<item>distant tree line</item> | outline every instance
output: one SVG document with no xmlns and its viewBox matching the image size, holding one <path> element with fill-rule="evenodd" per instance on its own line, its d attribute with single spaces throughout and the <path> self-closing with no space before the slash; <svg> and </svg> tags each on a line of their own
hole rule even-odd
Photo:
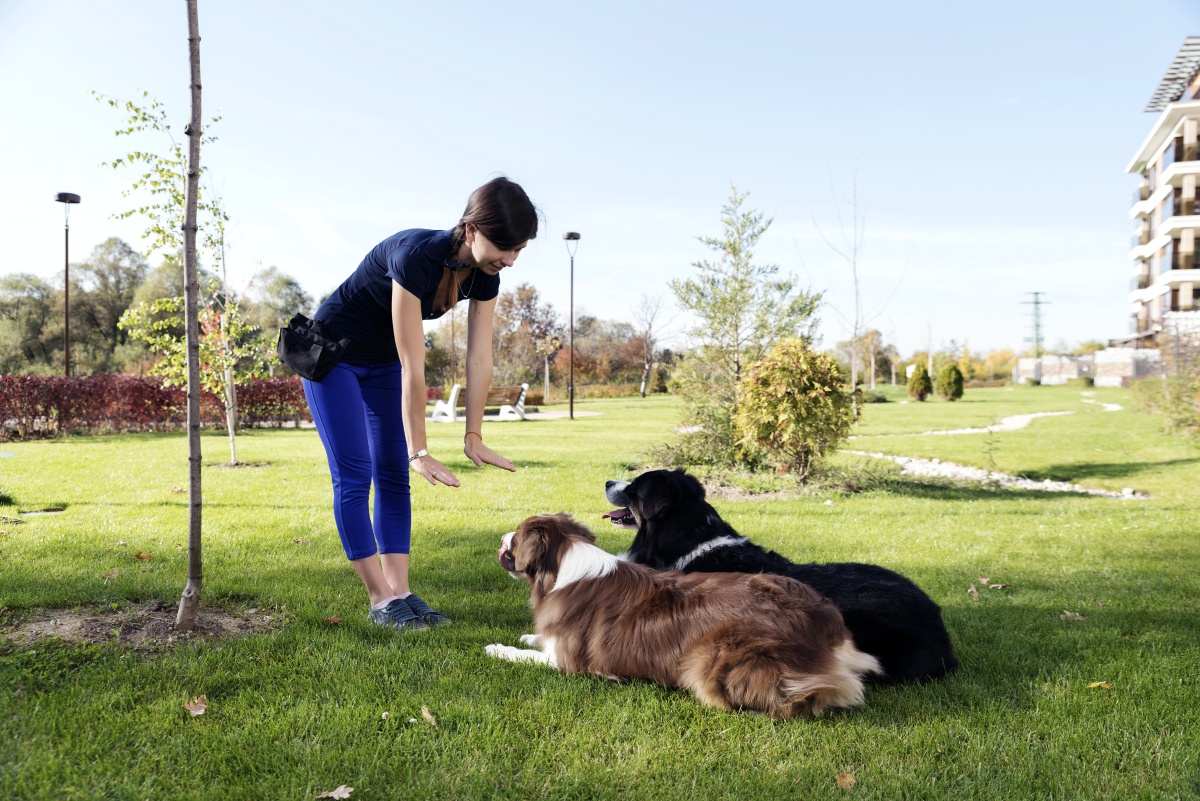
<svg viewBox="0 0 1200 801">
<path fill-rule="evenodd" d="M 70 265 L 71 364 L 75 375 L 107 372 L 146 375 L 158 358 L 118 323 L 126 311 L 183 295 L 183 267 L 179 254 L 168 255 L 154 268 L 128 243 L 114 236 L 94 248 L 86 260 Z M 556 394 L 565 392 L 568 368 L 568 321 L 527 282 L 500 294 L 495 321 L 495 384 L 529 383 L 536 389 L 548 378 Z M 0 374 L 56 375 L 63 370 L 63 292 L 61 276 L 50 280 L 29 273 L 0 275 Z M 670 349 L 657 347 L 658 331 L 584 314 L 575 319 L 575 384 L 638 385 L 651 364 L 648 391 L 666 391 L 667 369 L 676 358 Z M 237 299 L 241 318 L 255 329 L 256 355 L 271 376 L 290 373 L 273 358 L 277 332 L 296 312 L 312 315 L 317 305 L 296 279 L 274 266 L 258 272 Z M 427 332 L 427 383 L 445 388 L 463 379 L 466 335 L 465 303 Z M 199 282 L 205 287 L 213 277 L 202 269 Z"/>
</svg>

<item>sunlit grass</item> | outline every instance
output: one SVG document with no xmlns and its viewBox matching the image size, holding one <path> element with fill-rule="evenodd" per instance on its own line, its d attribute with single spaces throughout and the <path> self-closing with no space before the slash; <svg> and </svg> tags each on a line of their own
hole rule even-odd
<svg viewBox="0 0 1200 801">
<path fill-rule="evenodd" d="M 444 629 L 397 637 L 365 623 L 365 594 L 345 562 L 333 525 L 325 456 L 313 431 L 250 431 L 239 441 L 239 458 L 265 466 L 233 469 L 216 466 L 228 454 L 220 434 L 205 435 L 205 603 L 236 611 L 252 606 L 271 609 L 288 622 L 279 632 L 149 654 L 51 643 L 0 648 L 0 793 L 13 798 L 309 798 L 344 783 L 357 788 L 353 798 L 576 797 L 580 798 L 829 797 L 839 772 L 858 780 L 848 795 L 865 798 L 1184 798 L 1200 796 L 1200 640 L 1199 449 L 1160 434 L 1157 421 L 1133 413 L 1122 390 L 1097 390 L 1094 398 L 1127 407 L 1106 413 L 1074 389 L 1042 387 L 969 391 L 961 402 L 867 404 L 854 448 L 988 465 L 984 436 L 918 437 L 915 431 L 987 425 L 1007 415 L 1071 409 L 1071 416 L 1035 420 L 1027 429 L 995 435 L 990 459 L 1008 472 L 1149 492 L 1146 502 L 888 481 L 883 489 L 715 502 L 739 531 L 796 559 L 875 561 L 909 574 L 941 604 L 963 668 L 937 684 L 871 689 L 864 708 L 820 720 L 783 722 L 702 708 L 691 696 L 638 682 L 626 686 L 488 660 L 483 645 L 514 640 L 529 628 L 528 592 L 494 562 L 498 538 L 529 513 L 567 510 L 592 527 L 608 550 L 623 550 L 630 537 L 603 524 L 603 481 L 628 475 L 677 423 L 678 404 L 668 397 L 577 402 L 592 418 L 484 425 L 488 442 L 519 464 L 518 474 L 476 469 L 460 454 L 461 426 L 430 426 L 430 446 L 464 481 L 458 491 L 414 484 L 413 580 L 415 589 L 456 620 Z M 0 516 L 53 505 L 65 510 L 0 526 L 0 605 L 16 620 L 38 608 L 177 598 L 184 582 L 186 519 L 186 443 L 181 435 L 142 435 L 3 444 L 15 456 L 0 460 Z M 966 589 L 981 575 L 1012 586 L 971 601 Z M 190 719 L 181 704 L 204 692 L 212 705 L 205 716 Z M 436 730 L 420 719 L 423 704 L 438 718 Z M 1084 614 L 1084 621 L 1062 621 L 1064 608 Z"/>
</svg>

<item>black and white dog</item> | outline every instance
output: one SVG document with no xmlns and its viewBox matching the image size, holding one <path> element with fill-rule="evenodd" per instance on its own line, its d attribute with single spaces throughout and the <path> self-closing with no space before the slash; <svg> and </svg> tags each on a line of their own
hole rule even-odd
<svg viewBox="0 0 1200 801">
<path fill-rule="evenodd" d="M 797 579 L 831 600 L 839 609 L 858 649 L 879 659 L 885 673 L 880 682 L 897 682 L 938 678 L 958 666 L 938 605 L 908 578 L 880 566 L 860 563 L 796 564 L 747 540 L 726 523 L 706 500 L 702 484 L 682 470 L 655 470 L 643 474 L 631 482 L 606 482 L 607 501 L 621 508 L 603 515 L 616 525 L 638 531 L 624 559 L 651 567 L 696 572 L 773 573 Z"/>
</svg>

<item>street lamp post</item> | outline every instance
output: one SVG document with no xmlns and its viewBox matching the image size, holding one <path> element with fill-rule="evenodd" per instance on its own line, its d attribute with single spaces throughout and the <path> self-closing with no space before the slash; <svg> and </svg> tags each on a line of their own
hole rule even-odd
<svg viewBox="0 0 1200 801">
<path fill-rule="evenodd" d="M 574 272 L 573 267 L 574 257 L 581 235 L 577 232 L 566 232 L 563 237 L 570 257 L 570 317 L 569 394 L 569 418 L 574 419 L 573 409 L 574 401 L 574 332 L 573 299 Z"/>
<path fill-rule="evenodd" d="M 81 199 L 78 194 L 63 192 L 56 194 L 56 201 L 64 204 L 65 215 L 64 220 L 64 312 L 64 375 L 70 377 L 70 345 L 69 322 L 69 211 L 71 205 L 80 203 Z"/>
</svg>

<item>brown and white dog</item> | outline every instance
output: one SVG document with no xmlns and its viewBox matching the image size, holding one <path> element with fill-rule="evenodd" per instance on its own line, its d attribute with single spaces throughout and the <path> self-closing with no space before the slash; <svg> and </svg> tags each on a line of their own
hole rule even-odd
<svg viewBox="0 0 1200 801">
<path fill-rule="evenodd" d="M 692 691 L 702 703 L 718 708 L 758 710 L 777 717 L 818 715 L 827 709 L 853 706 L 863 702 L 863 675 L 881 670 L 877 659 L 856 649 L 836 606 L 803 583 L 778 575 L 662 571 L 623 561 L 596 546 L 593 533 L 564 514 L 531 516 L 503 538 L 498 555 L 502 567 L 530 584 L 536 634 L 520 638 L 541 650 L 525 650 L 502 645 L 488 645 L 485 652 L 494 657 L 547 664 L 567 673 L 589 673 L 613 679 L 639 678 Z"/>
</svg>

